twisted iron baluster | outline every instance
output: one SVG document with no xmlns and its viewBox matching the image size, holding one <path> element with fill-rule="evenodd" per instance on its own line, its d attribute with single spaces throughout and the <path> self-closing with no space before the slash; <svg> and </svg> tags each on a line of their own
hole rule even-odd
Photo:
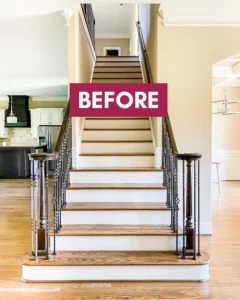
<svg viewBox="0 0 240 300">
<path fill-rule="evenodd" d="M 200 256 L 201 256 L 200 245 L 200 160 L 198 160 L 198 251 L 197 255 Z"/>
<path fill-rule="evenodd" d="M 196 162 L 194 159 L 194 235 L 193 240 L 194 238 L 193 245 L 194 243 L 193 252 L 194 252 L 193 255 L 194 260 L 196 260 L 196 220 L 197 222 L 196 217 L 196 184 L 197 180 L 196 171 Z"/>
<path fill-rule="evenodd" d="M 35 241 L 34 240 L 34 221 L 35 223 L 34 216 L 34 185 L 35 177 L 34 164 L 34 160 L 30 157 L 29 156 L 31 167 L 31 200 L 31 251 L 30 256 L 34 256 L 35 255 L 34 252 L 35 249 L 34 248 Z"/>
<path fill-rule="evenodd" d="M 49 260 L 49 229 L 48 208 L 48 188 L 49 184 L 48 171 L 48 161 L 46 161 L 46 178 L 45 176 L 46 189 L 45 206 L 46 225 L 45 230 L 45 236 L 46 254 L 46 259 Z"/>
<path fill-rule="evenodd" d="M 185 256 L 185 237 L 186 233 L 185 218 L 185 162 L 183 159 L 183 242 L 182 257 L 183 259 L 187 258 Z"/>
</svg>

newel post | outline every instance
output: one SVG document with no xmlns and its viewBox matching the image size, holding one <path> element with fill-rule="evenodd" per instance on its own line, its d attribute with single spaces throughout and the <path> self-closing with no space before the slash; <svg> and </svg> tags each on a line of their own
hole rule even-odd
<svg viewBox="0 0 240 300">
<path fill-rule="evenodd" d="M 32 162 L 32 187 L 33 187 L 31 195 L 32 201 L 31 200 L 32 206 L 31 210 L 32 214 L 32 224 L 35 224 L 34 229 L 32 225 L 32 245 L 33 251 L 32 251 L 36 261 L 38 258 L 38 253 L 40 252 L 46 254 L 46 258 L 48 259 L 48 161 L 57 159 L 55 153 L 34 153 L 29 155 Z M 36 171 L 34 162 L 38 162 L 37 166 L 38 166 Z"/>
<path fill-rule="evenodd" d="M 199 255 L 200 257 L 200 164 L 201 154 L 194 153 L 192 154 L 178 154 L 177 158 L 183 162 L 183 197 L 182 201 L 183 221 L 183 241 L 182 258 L 186 258 L 186 256 L 192 256 L 194 260 Z M 198 254 L 196 252 L 197 247 L 197 243 L 198 243 Z M 185 165 L 186 167 L 186 177 L 185 174 Z M 198 234 L 198 241 L 196 238 Z M 197 178 L 197 172 L 198 174 L 198 181 Z M 198 160 L 198 164 L 196 163 Z"/>
<path fill-rule="evenodd" d="M 194 234 L 192 209 L 193 205 L 192 200 L 192 160 L 190 157 L 186 160 L 187 166 L 187 181 L 186 200 L 186 238 L 187 236 L 186 245 L 186 249 L 193 249 L 194 243 Z"/>
</svg>

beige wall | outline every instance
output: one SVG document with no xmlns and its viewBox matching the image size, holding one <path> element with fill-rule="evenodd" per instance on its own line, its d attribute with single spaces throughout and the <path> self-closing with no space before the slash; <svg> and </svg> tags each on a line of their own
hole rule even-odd
<svg viewBox="0 0 240 300">
<path fill-rule="evenodd" d="M 158 82 L 168 82 L 168 96 L 169 112 L 178 148 L 180 152 L 198 152 L 202 153 L 201 198 L 202 196 L 201 208 L 203 227 L 209 228 L 211 216 L 211 166 L 212 142 L 212 65 L 217 62 L 227 57 L 240 53 L 240 28 L 223 27 L 215 28 L 185 27 L 172 28 L 162 27 L 159 23 L 159 44 L 162 46 L 158 48 Z"/>
<path fill-rule="evenodd" d="M 85 29 L 87 28 L 84 24 L 86 25 L 84 15 L 80 12 L 76 8 L 73 15 L 69 21 L 68 32 L 68 71 L 69 83 L 90 83 L 92 74 L 95 63 L 95 53 L 87 36 Z M 81 129 L 83 122 L 83 118 L 73 118 L 72 135 L 73 162 L 73 167 L 78 167 L 81 139 L 80 140 L 81 133 Z"/>
<path fill-rule="evenodd" d="M 129 54 L 130 43 L 130 39 L 126 38 L 120 38 L 116 39 L 112 38 L 97 38 L 96 41 L 96 52 L 97 56 L 103 56 L 104 47 L 120 47 L 121 49 L 121 56 L 128 56 Z"/>
<path fill-rule="evenodd" d="M 212 117 L 212 150 L 240 150 L 240 115 L 230 115 L 214 114 Z M 229 99 L 234 100 L 234 99 L 239 100 L 240 98 L 240 88 L 234 87 L 230 87 L 232 88 L 227 88 L 227 95 Z M 213 88 L 213 99 L 216 100 L 223 99 L 222 94 L 222 88 Z M 240 104 L 235 104 L 230 106 L 230 110 L 240 112 Z M 215 107 L 215 111 L 218 109 Z"/>
<path fill-rule="evenodd" d="M 30 97 L 29 99 L 29 107 L 30 109 L 39 108 L 66 108 L 68 103 L 68 101 L 45 101 L 33 101 Z"/>
<path fill-rule="evenodd" d="M 7 109 L 8 107 L 8 101 L 0 101 L 0 109 Z"/>
</svg>

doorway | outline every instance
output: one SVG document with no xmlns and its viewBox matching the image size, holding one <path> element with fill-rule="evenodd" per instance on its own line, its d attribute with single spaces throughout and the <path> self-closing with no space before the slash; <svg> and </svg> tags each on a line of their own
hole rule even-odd
<svg viewBox="0 0 240 300">
<path fill-rule="evenodd" d="M 104 51 L 103 55 L 106 56 L 121 56 L 121 48 L 119 47 L 104 47 Z"/>
</svg>

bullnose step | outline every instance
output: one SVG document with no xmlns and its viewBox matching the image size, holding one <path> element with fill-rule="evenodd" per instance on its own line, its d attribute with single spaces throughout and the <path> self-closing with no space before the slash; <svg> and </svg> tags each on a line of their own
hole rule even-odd
<svg viewBox="0 0 240 300">
<path fill-rule="evenodd" d="M 209 265 L 211 258 L 209 254 L 205 252 L 197 260 L 187 259 L 183 260 L 172 251 L 165 252 L 153 251 L 114 251 L 96 251 L 92 252 L 84 251 L 59 251 L 55 256 L 51 255 L 48 261 L 41 256 L 37 262 L 32 257 L 26 256 L 19 258 L 23 268 L 22 275 L 22 280 L 26 282 L 58 282 L 81 281 L 112 281 L 116 280 L 121 281 L 143 281 L 159 280 L 184 281 L 204 281 L 209 279 Z"/>
</svg>

